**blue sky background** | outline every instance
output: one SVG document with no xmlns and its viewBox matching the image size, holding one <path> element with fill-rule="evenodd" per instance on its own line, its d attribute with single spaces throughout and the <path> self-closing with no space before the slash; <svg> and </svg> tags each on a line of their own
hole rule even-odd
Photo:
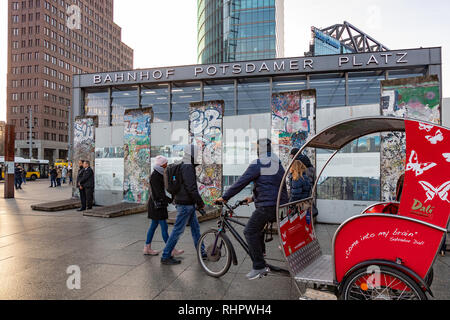
<svg viewBox="0 0 450 320">
<path fill-rule="evenodd" d="M 323 27 L 348 21 L 391 49 L 402 49 L 441 46 L 443 50 L 443 97 L 450 97 L 450 68 L 448 63 L 450 59 L 450 1 L 436 0 L 381 0 L 375 1 L 347 0 L 343 1 L 329 0 L 306 1 L 294 0 L 285 0 L 285 53 L 286 57 L 302 56 L 308 49 L 311 36 L 310 26 Z M 135 49 L 135 68 L 145 68 L 159 66 L 173 66 L 197 63 L 197 0 L 115 0 L 115 20 L 122 28 L 123 41 Z M 6 119 L 7 10 L 7 0 L 0 0 L 0 34 L 4 44 L 0 48 L 0 120 Z"/>
</svg>

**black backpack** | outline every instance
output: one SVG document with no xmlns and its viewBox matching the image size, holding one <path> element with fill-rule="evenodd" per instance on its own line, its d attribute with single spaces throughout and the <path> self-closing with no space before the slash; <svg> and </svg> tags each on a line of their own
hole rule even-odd
<svg viewBox="0 0 450 320">
<path fill-rule="evenodd" d="M 182 182 L 181 165 L 182 167 L 183 163 L 175 163 L 168 166 L 165 173 L 166 175 L 166 188 L 167 192 L 174 196 L 180 191 Z"/>
</svg>

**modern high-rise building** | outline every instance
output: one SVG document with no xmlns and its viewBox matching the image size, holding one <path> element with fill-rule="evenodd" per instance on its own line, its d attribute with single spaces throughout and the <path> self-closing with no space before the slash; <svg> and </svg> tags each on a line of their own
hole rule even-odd
<svg viewBox="0 0 450 320">
<path fill-rule="evenodd" d="M 204 64 L 277 58 L 284 56 L 284 0 L 198 0 L 198 62 Z"/>
<path fill-rule="evenodd" d="M 77 74 L 129 69 L 133 67 L 133 50 L 121 41 L 121 29 L 113 20 L 114 0 L 28 0 L 24 1 L 8 0 L 8 69 L 7 100 L 7 123 L 16 126 L 16 155 L 27 158 L 44 159 L 51 161 L 58 159 L 67 159 L 69 142 L 69 124 L 72 94 L 72 75 Z M 30 132 L 32 139 L 32 155 L 30 155 Z M 31 115 L 31 126 L 28 124 Z"/>
</svg>

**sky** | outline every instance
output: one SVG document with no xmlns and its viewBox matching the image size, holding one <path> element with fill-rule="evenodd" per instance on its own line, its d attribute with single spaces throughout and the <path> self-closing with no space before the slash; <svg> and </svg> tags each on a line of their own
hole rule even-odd
<svg viewBox="0 0 450 320">
<path fill-rule="evenodd" d="M 421 0 L 347 0 L 343 1 L 329 0 L 306 1 L 300 0 L 285 0 L 285 57 L 303 56 L 308 49 L 311 38 L 310 26 L 323 27 L 348 21 L 392 50 L 425 47 L 443 47 L 443 97 L 450 97 L 450 65 L 446 62 L 450 61 L 450 1 L 434 0 L 425 1 Z M 122 27 L 122 40 L 134 49 L 134 68 L 143 68 L 197 64 L 197 0 L 115 0 L 115 22 Z M 7 16 L 7 0 L 0 0 L 0 38 L 4 42 L 0 49 L 0 120 L 4 120 L 6 116 Z"/>
</svg>

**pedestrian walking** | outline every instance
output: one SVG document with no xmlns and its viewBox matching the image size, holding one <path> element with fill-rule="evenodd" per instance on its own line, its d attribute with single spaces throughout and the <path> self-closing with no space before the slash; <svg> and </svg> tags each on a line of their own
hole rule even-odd
<svg viewBox="0 0 450 320">
<path fill-rule="evenodd" d="M 276 210 L 278 195 L 278 191 L 283 181 L 285 171 L 280 160 L 271 150 L 271 139 L 262 139 L 258 141 L 258 159 L 254 161 L 236 183 L 231 187 L 228 190 L 222 198 L 215 201 L 225 203 L 243 190 L 248 185 L 253 182 L 253 196 L 246 199 L 248 203 L 255 203 L 256 208 L 246 226 L 244 233 L 246 239 L 249 247 L 250 257 L 253 263 L 253 269 L 246 275 L 249 280 L 257 279 L 266 274 L 270 271 L 265 261 L 263 252 L 262 239 L 263 231 L 268 222 L 276 222 Z M 286 204 L 288 200 L 287 186 L 283 186 L 281 197 L 281 205 Z"/>
<path fill-rule="evenodd" d="M 196 248 L 201 235 L 200 232 L 200 227 L 196 213 L 196 205 L 198 209 L 203 209 L 205 205 L 199 193 L 197 183 L 196 172 L 195 168 L 197 165 L 195 159 L 198 152 L 198 147 L 194 145 L 185 146 L 183 161 L 179 166 L 179 176 L 180 186 L 178 191 L 174 196 L 173 194 L 177 210 L 177 215 L 174 227 L 167 242 L 161 258 L 161 263 L 167 265 L 173 265 L 180 264 L 181 261 L 173 257 L 172 253 L 176 246 L 179 239 L 184 232 L 188 222 L 190 224 L 193 241 Z"/>
<path fill-rule="evenodd" d="M 70 167 L 68 171 L 69 183 L 71 185 L 73 185 L 73 169 L 71 168 Z"/>
<path fill-rule="evenodd" d="M 50 188 L 56 187 L 57 185 L 56 179 L 57 177 L 57 172 L 55 168 L 56 167 L 52 167 L 50 171 L 50 174 L 51 184 Z"/>
<path fill-rule="evenodd" d="M 93 208 L 94 192 L 95 182 L 94 173 L 91 167 L 90 166 L 90 161 L 84 161 L 83 167 L 84 167 L 83 173 L 79 183 L 80 187 L 80 189 L 85 191 L 85 201 L 84 205 L 82 202 L 82 208 L 89 210 Z"/>
<path fill-rule="evenodd" d="M 79 160 L 78 165 L 79 165 L 79 169 L 76 182 L 76 185 L 79 191 L 80 198 L 81 204 L 81 208 L 77 211 L 85 211 L 86 209 L 86 196 L 85 189 L 82 188 L 80 184 L 80 182 L 84 172 L 84 164 L 83 166 L 84 161 L 83 160 Z"/>
<path fill-rule="evenodd" d="M 22 187 L 21 187 L 23 180 L 23 175 L 21 167 L 18 165 L 17 164 L 14 171 L 15 189 L 18 190 L 22 190 Z"/>
<path fill-rule="evenodd" d="M 56 176 L 57 187 L 61 187 L 62 171 L 60 167 L 58 167 L 57 170 L 57 178 Z"/>
<path fill-rule="evenodd" d="M 62 169 L 62 183 L 65 184 L 66 184 L 67 173 L 68 173 L 67 167 L 64 166 Z"/>
<path fill-rule="evenodd" d="M 167 243 L 169 238 L 167 221 L 168 217 L 168 206 L 173 200 L 167 196 L 165 191 L 164 176 L 164 171 L 168 163 L 167 157 L 159 156 L 155 158 L 155 165 L 154 170 L 150 178 L 151 195 L 148 204 L 148 218 L 151 219 L 151 224 L 147 234 L 147 238 L 144 250 L 144 255 L 154 256 L 159 255 L 160 251 L 153 250 L 151 246 L 156 229 L 160 226 L 164 242 Z M 182 254 L 185 252 L 174 249 L 171 256 L 177 256 Z"/>
</svg>

